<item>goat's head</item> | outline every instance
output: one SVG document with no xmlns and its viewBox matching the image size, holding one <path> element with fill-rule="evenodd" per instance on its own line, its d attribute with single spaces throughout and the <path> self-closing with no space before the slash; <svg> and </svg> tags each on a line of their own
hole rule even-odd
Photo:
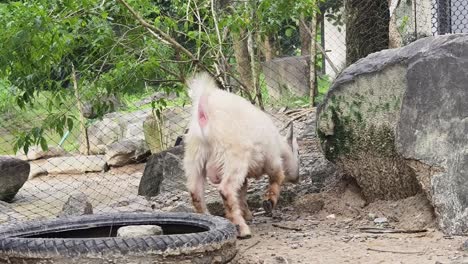
<svg viewBox="0 0 468 264">
<path fill-rule="evenodd" d="M 293 124 L 291 121 L 288 132 L 286 136 L 286 140 L 288 147 L 288 155 L 285 155 L 284 164 L 283 163 L 285 174 L 285 179 L 287 182 L 291 182 L 295 183 L 299 181 L 299 168 L 300 164 L 299 153 L 298 145 L 296 137 L 294 134 Z"/>
</svg>

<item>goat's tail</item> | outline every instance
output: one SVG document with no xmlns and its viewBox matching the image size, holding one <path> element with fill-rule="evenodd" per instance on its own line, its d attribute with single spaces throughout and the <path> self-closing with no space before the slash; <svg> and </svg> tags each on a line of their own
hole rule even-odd
<svg viewBox="0 0 468 264">
<path fill-rule="evenodd" d="M 217 89 L 218 88 L 215 81 L 213 77 L 211 76 L 206 72 L 201 72 L 194 75 L 190 78 L 188 79 L 186 83 L 189 89 L 189 94 L 193 103 L 196 104 L 200 101 L 200 97 L 204 94 L 206 94 L 213 90 Z"/>
<path fill-rule="evenodd" d="M 208 98 L 210 94 L 218 88 L 214 79 L 214 78 L 204 71 L 193 76 L 187 81 L 187 85 L 189 88 L 189 94 L 191 98 L 194 112 L 193 111 L 194 118 L 196 115 L 198 126 L 191 128 L 200 132 L 194 132 L 199 134 L 202 138 L 208 130 L 208 125 L 210 117 L 208 112 Z"/>
</svg>

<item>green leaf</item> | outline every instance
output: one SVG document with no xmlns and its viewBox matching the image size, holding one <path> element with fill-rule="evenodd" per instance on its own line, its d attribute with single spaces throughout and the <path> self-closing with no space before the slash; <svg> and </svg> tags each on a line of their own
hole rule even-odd
<svg viewBox="0 0 468 264">
<path fill-rule="evenodd" d="M 73 121 L 73 120 L 72 118 L 68 118 L 67 120 L 68 130 L 71 131 L 73 130 L 73 124 L 74 126 Z"/>
<path fill-rule="evenodd" d="M 43 136 L 42 138 L 41 136 L 40 143 L 42 150 L 47 151 L 48 149 L 48 145 L 46 140 Z"/>
</svg>

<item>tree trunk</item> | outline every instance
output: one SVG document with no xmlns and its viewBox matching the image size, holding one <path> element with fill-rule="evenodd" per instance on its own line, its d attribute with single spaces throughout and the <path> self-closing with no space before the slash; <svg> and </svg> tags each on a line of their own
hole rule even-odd
<svg viewBox="0 0 468 264">
<path fill-rule="evenodd" d="M 301 55 L 303 56 L 308 55 L 310 54 L 311 44 L 311 38 L 309 30 L 306 28 L 307 22 L 304 18 L 303 15 L 301 15 L 299 25 L 299 29 L 301 49 Z"/>
<path fill-rule="evenodd" d="M 317 94 L 316 62 L 317 48 L 316 44 L 317 28 L 317 18 L 316 14 L 314 14 L 311 20 L 310 30 L 311 32 L 309 39 L 309 79 L 310 99 L 310 103 L 312 107 L 315 106 L 315 98 Z M 306 23 L 300 23 L 303 25 Z"/>
<path fill-rule="evenodd" d="M 389 47 L 389 11 L 388 0 L 345 0 L 346 20 L 346 64 L 348 65 L 352 64 L 358 60 L 365 57 L 371 53 L 386 49 Z"/>
<path fill-rule="evenodd" d="M 80 153 L 88 155 L 90 154 L 89 152 L 90 148 L 89 143 L 88 132 L 86 126 L 86 122 L 85 118 L 83 114 L 83 105 L 81 101 L 80 95 L 77 82 L 75 69 L 73 63 L 72 66 L 72 78 L 75 96 L 77 101 L 77 105 L 79 112 L 80 128 L 81 132 L 80 134 L 82 138 L 80 142 L 84 142 L 85 146 L 84 145 L 85 150 L 81 144 L 79 148 Z"/>
<path fill-rule="evenodd" d="M 272 37 L 268 36 L 266 36 L 263 41 L 263 47 L 262 51 L 264 55 L 265 59 L 265 61 L 269 61 L 273 59 L 275 56 L 274 45 L 273 47 L 272 41 L 273 43 Z"/>
<path fill-rule="evenodd" d="M 388 0 L 388 4 L 390 8 L 392 6 L 392 2 L 396 2 L 394 4 L 395 8 L 393 11 L 393 15 L 390 17 L 389 32 L 389 48 L 397 48 L 402 46 L 402 38 L 400 33 L 398 30 L 397 20 L 397 16 L 395 14 L 395 9 L 399 7 L 398 6 L 400 0 Z"/>
<path fill-rule="evenodd" d="M 255 91 L 252 76 L 252 70 L 249 57 L 247 32 L 244 30 L 242 30 L 238 33 L 232 33 L 233 40 L 233 44 L 234 54 L 236 59 L 237 65 L 237 69 L 240 76 L 240 80 L 251 94 Z"/>
</svg>

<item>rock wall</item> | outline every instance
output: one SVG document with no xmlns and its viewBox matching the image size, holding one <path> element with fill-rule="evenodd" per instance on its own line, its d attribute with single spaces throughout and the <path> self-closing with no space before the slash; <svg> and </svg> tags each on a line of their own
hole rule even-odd
<svg viewBox="0 0 468 264">
<path fill-rule="evenodd" d="M 425 193 L 433 205 L 442 231 L 451 234 L 464 234 L 468 227 L 467 215 L 468 211 L 468 179 L 467 175 L 468 167 L 468 105 L 465 100 L 468 96 L 468 33 L 424 38 L 402 48 L 382 51 L 374 53 L 350 66 L 337 77 L 323 103 L 318 107 L 317 118 L 317 131 L 326 157 L 356 179 L 368 201 L 379 199 L 399 199 L 411 196 L 421 191 Z"/>
</svg>

